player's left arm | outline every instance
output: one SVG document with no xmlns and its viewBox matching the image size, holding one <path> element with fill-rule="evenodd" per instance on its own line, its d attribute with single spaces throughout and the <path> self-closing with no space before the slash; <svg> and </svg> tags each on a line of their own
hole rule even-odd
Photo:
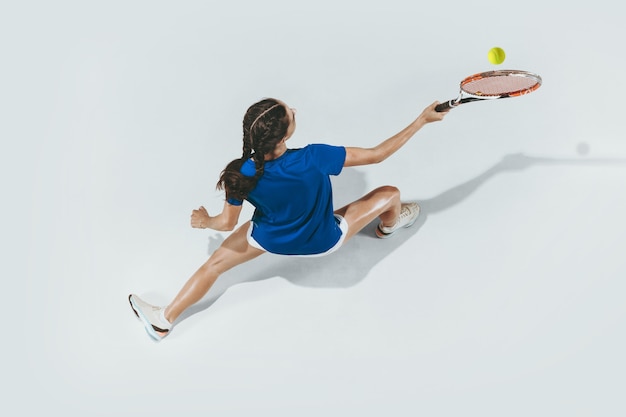
<svg viewBox="0 0 626 417">
<path fill-rule="evenodd" d="M 233 205 L 225 201 L 223 211 L 219 214 L 215 216 L 210 216 L 205 208 L 202 206 L 198 209 L 192 211 L 191 218 L 191 226 L 194 228 L 208 228 L 219 231 L 232 231 L 238 223 L 240 214 L 242 209 L 242 205 Z"/>
</svg>

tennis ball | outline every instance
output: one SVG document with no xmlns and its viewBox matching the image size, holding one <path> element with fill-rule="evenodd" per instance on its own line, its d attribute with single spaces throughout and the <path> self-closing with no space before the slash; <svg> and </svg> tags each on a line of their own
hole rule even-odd
<svg viewBox="0 0 626 417">
<path fill-rule="evenodd" d="M 494 47 L 490 49 L 488 53 L 488 57 L 489 61 L 493 64 L 498 65 L 504 62 L 506 56 L 505 52 L 502 48 L 498 47 Z"/>
</svg>

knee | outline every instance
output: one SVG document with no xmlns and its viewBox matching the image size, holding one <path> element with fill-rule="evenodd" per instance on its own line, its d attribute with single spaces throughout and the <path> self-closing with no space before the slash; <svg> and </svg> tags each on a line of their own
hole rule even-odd
<svg viewBox="0 0 626 417">
<path fill-rule="evenodd" d="M 397 187 L 389 185 L 385 185 L 375 189 L 368 195 L 368 199 L 372 199 L 377 201 L 386 205 L 391 204 L 398 204 L 400 201 L 400 191 Z"/>
<path fill-rule="evenodd" d="M 212 254 L 209 258 L 202 266 L 203 271 L 208 275 L 216 275 L 218 276 L 225 272 L 228 268 L 224 265 L 226 260 L 219 249 Z"/>
<path fill-rule="evenodd" d="M 377 191 L 391 199 L 400 197 L 400 191 L 397 187 L 389 185 L 385 185 L 378 188 Z"/>
<path fill-rule="evenodd" d="M 219 276 L 236 266 L 252 258 L 247 259 L 244 254 L 226 249 L 222 246 L 215 251 L 209 258 L 202 267 L 211 275 Z"/>
</svg>

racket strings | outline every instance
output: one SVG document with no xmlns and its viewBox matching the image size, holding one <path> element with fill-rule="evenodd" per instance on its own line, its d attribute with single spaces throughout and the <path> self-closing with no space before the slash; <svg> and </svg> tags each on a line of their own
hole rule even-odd
<svg viewBox="0 0 626 417">
<path fill-rule="evenodd" d="M 523 76 L 514 76 L 491 76 L 483 78 L 471 79 L 463 83 L 460 87 L 468 94 L 479 96 L 497 96 L 508 95 L 517 95 L 532 91 L 538 87 L 538 81 L 532 78 Z"/>
</svg>

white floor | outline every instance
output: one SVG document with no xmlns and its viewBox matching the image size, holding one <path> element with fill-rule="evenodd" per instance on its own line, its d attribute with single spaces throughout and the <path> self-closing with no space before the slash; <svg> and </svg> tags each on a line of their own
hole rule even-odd
<svg viewBox="0 0 626 417">
<path fill-rule="evenodd" d="M 163 416 L 167 415 L 272 416 L 624 416 L 625 324 L 626 149 L 621 94 L 626 86 L 621 9 L 616 2 L 570 3 L 566 9 L 530 0 L 519 10 L 490 1 L 478 8 L 457 0 L 442 3 L 316 1 L 307 5 L 271 0 L 222 4 L 154 2 L 35 2 L 1 6 L 0 31 L 4 51 L 1 82 L 2 189 L 3 315 L 2 371 L 3 407 L 11 415 Z M 420 201 L 424 213 L 414 227 L 385 242 L 374 238 L 371 226 L 333 256 L 312 260 L 266 255 L 224 275 L 203 301 L 192 309 L 164 342 L 152 343 L 128 307 L 127 294 L 134 291 L 154 303 L 166 303 L 226 235 L 189 228 L 190 210 L 203 204 L 212 214 L 220 210 L 223 196 L 213 189 L 221 168 L 240 153 L 241 118 L 248 105 L 265 96 L 279 97 L 298 110 L 298 129 L 290 144 L 293 148 L 316 142 L 369 147 L 402 129 L 431 101 L 455 98 L 459 80 L 468 74 L 498 68 L 524 69 L 542 74 L 544 85 L 529 97 L 463 106 L 452 111 L 442 123 L 426 126 L 403 150 L 381 165 L 349 169 L 334 180 L 336 205 L 343 204 L 382 184 L 399 185 L 406 200 Z M 487 49 L 497 45 L 508 51 L 501 68 L 487 62 Z"/>
</svg>

